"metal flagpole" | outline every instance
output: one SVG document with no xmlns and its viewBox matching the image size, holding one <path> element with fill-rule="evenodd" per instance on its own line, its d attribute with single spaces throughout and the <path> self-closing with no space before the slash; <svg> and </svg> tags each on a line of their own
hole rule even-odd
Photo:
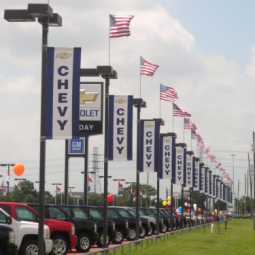
<svg viewBox="0 0 255 255">
<path fill-rule="evenodd" d="M 172 117 L 173 129 L 172 127 L 173 131 L 174 133 L 174 122 L 173 109 L 173 102 L 172 104 Z"/>
<path fill-rule="evenodd" d="M 141 57 L 140 55 L 139 68 L 140 72 L 139 70 L 140 73 L 140 99 L 141 97 Z"/>
<path fill-rule="evenodd" d="M 109 54 L 109 67 L 110 65 L 110 25 L 111 27 L 110 20 L 110 14 L 109 17 L 109 35 L 108 33 L 109 39 L 109 50 L 108 48 Z"/>
</svg>

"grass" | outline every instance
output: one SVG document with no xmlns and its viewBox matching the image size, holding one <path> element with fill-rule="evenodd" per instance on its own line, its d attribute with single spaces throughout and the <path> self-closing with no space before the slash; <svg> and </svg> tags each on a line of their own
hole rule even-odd
<svg viewBox="0 0 255 255">
<path fill-rule="evenodd" d="M 152 246 L 150 240 L 148 247 L 145 241 L 143 241 L 143 246 L 142 250 L 139 245 L 136 252 L 133 244 L 131 247 L 131 252 L 128 251 L 128 246 L 124 247 L 124 251 L 123 254 L 148 255 L 161 255 L 165 254 L 182 255 L 213 255 L 217 254 L 222 255 L 248 255 L 255 254 L 255 237 L 254 222 L 251 220 L 243 220 L 236 219 L 227 222 L 227 230 L 225 230 L 225 224 L 214 225 L 214 233 L 211 233 L 211 229 L 210 226 L 205 228 L 205 234 L 203 228 L 196 231 L 178 236 L 167 240 L 167 239 L 160 241 L 156 244 L 154 239 Z M 117 255 L 121 255 L 121 250 L 119 249 L 114 253 Z M 113 250 L 109 253 L 113 254 Z"/>
</svg>

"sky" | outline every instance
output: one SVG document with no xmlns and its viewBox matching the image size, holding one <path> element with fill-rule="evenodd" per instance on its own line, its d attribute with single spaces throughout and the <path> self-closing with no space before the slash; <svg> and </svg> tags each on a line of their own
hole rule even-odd
<svg viewBox="0 0 255 255">
<path fill-rule="evenodd" d="M 191 142 L 190 131 L 183 132 L 183 118 L 175 118 L 173 131 L 172 107 L 171 103 L 159 100 L 159 87 L 161 83 L 176 90 L 178 97 L 176 104 L 191 114 L 206 146 L 211 146 L 211 153 L 215 155 L 218 162 L 223 163 L 227 173 L 234 178 L 236 192 L 238 180 L 240 180 L 239 196 L 244 195 L 244 180 L 248 167 L 248 151 L 251 157 L 252 132 L 255 126 L 255 110 L 253 106 L 255 89 L 255 18 L 253 11 L 255 7 L 254 1 L 220 0 L 209 1 L 197 0 L 146 0 L 134 1 L 106 0 L 84 1 L 50 0 L 49 5 L 64 18 L 62 28 L 50 27 L 48 37 L 48 47 L 82 47 L 81 68 L 96 68 L 96 66 L 109 64 L 109 14 L 120 15 L 135 15 L 130 25 L 131 36 L 110 40 L 110 64 L 118 74 L 118 80 L 111 80 L 110 95 L 132 95 L 140 98 L 140 56 L 159 67 L 153 77 L 141 76 L 141 96 L 147 103 L 147 108 L 141 111 L 141 119 L 162 118 L 166 123 L 161 129 L 162 133 L 174 131 L 177 135 L 177 142 L 186 142 L 188 150 L 197 151 L 195 140 Z M 0 74 L 0 163 L 22 163 L 26 167 L 22 177 L 34 182 L 39 180 L 39 153 L 41 58 L 42 27 L 38 22 L 28 23 L 10 23 L 2 18 L 0 22 L 1 39 Z M 56 188 L 51 184 L 58 181 L 64 185 L 64 140 L 46 140 L 46 189 L 53 193 Z M 109 174 L 115 178 L 123 178 L 127 181 L 135 181 L 136 157 L 136 126 L 134 122 L 133 152 L 135 158 L 130 162 L 109 162 Z M 83 159 L 71 158 L 69 162 L 69 185 L 75 187 L 74 191 L 83 191 L 83 178 L 80 173 L 83 169 Z M 98 147 L 101 162 L 99 166 L 101 175 L 103 175 L 103 134 L 89 138 L 89 166 L 91 170 L 93 147 Z M 25 0 L 0 0 L 2 16 L 5 9 L 26 9 L 29 2 Z M 160 180 L 160 197 L 165 198 L 166 190 L 169 186 L 169 181 Z M 109 192 L 117 194 L 117 182 L 109 181 Z M 156 187 L 156 174 L 149 174 L 149 184 Z M 147 183 L 147 174 L 141 173 L 140 178 L 142 185 Z M 104 81 L 100 78 L 81 78 L 81 81 Z M 14 173 L 11 170 L 10 185 L 16 184 Z M 6 167 L 0 167 L 0 175 L 6 176 Z M 219 173 L 209 162 L 205 161 L 215 174 Z M 33 0 L 32 3 L 46 3 L 49 1 Z M 134 120 L 136 120 L 136 111 L 134 111 Z M 233 162 L 232 154 L 236 155 Z M 34 188 L 39 189 L 38 183 Z M 174 190 L 179 191 L 178 185 Z"/>
</svg>

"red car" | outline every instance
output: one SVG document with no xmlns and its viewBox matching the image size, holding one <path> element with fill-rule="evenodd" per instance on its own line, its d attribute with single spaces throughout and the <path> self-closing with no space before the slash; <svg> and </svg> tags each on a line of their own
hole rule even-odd
<svg viewBox="0 0 255 255">
<path fill-rule="evenodd" d="M 53 242 L 53 248 L 50 254 L 51 255 L 63 254 L 63 255 L 67 254 L 68 250 L 74 248 L 77 242 L 77 237 L 78 236 L 74 235 L 75 231 L 74 225 L 71 223 L 58 220 L 50 219 L 45 219 L 44 224 L 48 226 L 50 230 L 50 237 Z M 27 221 L 38 222 L 39 214 L 35 210 L 28 206 L 24 204 L 11 202 L 0 202 L 0 207 L 8 213 L 13 219 Z"/>
</svg>

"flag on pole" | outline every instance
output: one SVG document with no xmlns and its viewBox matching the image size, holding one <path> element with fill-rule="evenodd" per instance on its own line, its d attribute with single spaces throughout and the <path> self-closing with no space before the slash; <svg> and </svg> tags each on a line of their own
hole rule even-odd
<svg viewBox="0 0 255 255">
<path fill-rule="evenodd" d="M 197 142 L 197 146 L 203 148 L 204 146 L 204 144 L 202 140 L 198 140 Z"/>
<path fill-rule="evenodd" d="M 1 186 L 2 191 L 4 187 L 4 181 L 2 181 Z"/>
<path fill-rule="evenodd" d="M 20 183 L 19 181 L 18 186 L 19 191 L 21 191 L 21 181 Z"/>
<path fill-rule="evenodd" d="M 188 118 L 184 118 L 184 129 L 191 129 L 192 130 L 197 129 L 194 122 L 190 119 Z"/>
<path fill-rule="evenodd" d="M 60 192 L 61 190 L 58 186 L 57 188 L 57 197 L 60 196 Z"/>
<path fill-rule="evenodd" d="M 119 183 L 119 195 L 122 195 L 123 191 L 123 184 L 121 183 Z"/>
<path fill-rule="evenodd" d="M 203 149 L 204 154 L 205 153 L 209 153 L 210 151 L 210 147 L 212 146 L 206 146 L 208 147 L 204 146 Z"/>
<path fill-rule="evenodd" d="M 147 61 L 141 57 L 140 58 L 140 63 L 141 65 L 140 72 L 141 70 L 140 74 L 142 75 L 153 76 L 155 72 L 159 66 L 151 63 Z"/>
<path fill-rule="evenodd" d="M 142 189 L 140 189 L 140 198 L 142 198 Z"/>
<path fill-rule="evenodd" d="M 7 174 L 6 183 L 9 188 L 9 182 L 10 174 L 9 165 L 8 167 Z"/>
<path fill-rule="evenodd" d="M 178 100 L 177 93 L 175 91 L 175 89 L 170 87 L 165 86 L 161 84 L 160 85 L 160 99 L 165 101 L 174 102 L 175 102 L 177 98 Z"/>
<path fill-rule="evenodd" d="M 115 38 L 127 36 L 131 36 L 129 35 L 131 34 L 129 28 L 130 23 L 134 16 L 132 15 L 121 15 L 123 16 L 110 15 L 110 38 Z"/>
<path fill-rule="evenodd" d="M 201 137 L 197 131 L 192 129 L 191 132 L 191 139 L 202 140 Z"/>
<path fill-rule="evenodd" d="M 70 194 L 70 198 L 72 198 L 72 192 L 70 188 L 69 196 Z"/>
<path fill-rule="evenodd" d="M 173 102 L 173 116 L 178 117 L 191 117 L 191 114 L 190 114 L 179 107 L 175 104 Z"/>
<path fill-rule="evenodd" d="M 136 198 L 135 194 L 134 196 L 133 194 L 133 202 L 135 202 Z"/>
<path fill-rule="evenodd" d="M 4 188 L 4 192 L 3 190 L 4 193 L 4 197 L 6 194 L 6 190 Z"/>
<path fill-rule="evenodd" d="M 91 182 L 93 182 L 91 178 L 89 177 L 88 176 L 88 181 Z"/>
</svg>

